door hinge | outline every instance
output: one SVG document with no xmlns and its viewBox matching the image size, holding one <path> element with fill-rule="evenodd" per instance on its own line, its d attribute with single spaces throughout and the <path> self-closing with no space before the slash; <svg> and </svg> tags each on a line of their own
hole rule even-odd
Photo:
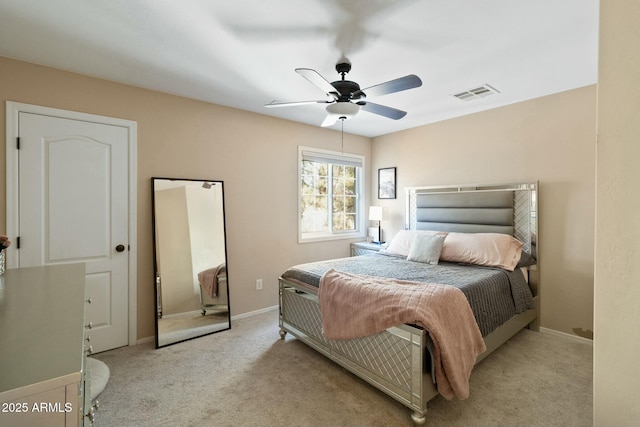
<svg viewBox="0 0 640 427">
<path fill-rule="evenodd" d="M 20 237 L 19 235 L 16 239 L 16 249 L 20 249 Z"/>
<path fill-rule="evenodd" d="M 20 148 L 20 137 L 16 137 L 16 146 L 19 151 Z"/>
</svg>

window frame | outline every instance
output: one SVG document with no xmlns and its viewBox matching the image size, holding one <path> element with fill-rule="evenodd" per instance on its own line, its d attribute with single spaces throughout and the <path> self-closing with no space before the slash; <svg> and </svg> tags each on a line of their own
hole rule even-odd
<svg viewBox="0 0 640 427">
<path fill-rule="evenodd" d="M 364 237 L 365 224 L 364 220 L 365 212 L 365 158 L 363 155 L 351 153 L 344 153 L 312 147 L 298 146 L 298 153 L 297 172 L 298 178 L 297 183 L 298 207 L 297 211 L 298 235 L 298 243 L 304 243 L 322 241 L 350 239 Z M 352 231 L 335 231 L 308 233 L 302 233 L 302 161 L 309 156 L 317 157 L 319 159 L 327 159 L 329 164 L 340 164 L 338 163 L 331 163 L 330 159 L 341 160 L 357 164 L 356 175 L 356 229 Z M 333 185 L 328 185 L 329 190 L 328 194 L 330 201 L 333 195 Z M 328 205 L 330 225 L 332 220 L 331 204 Z"/>
</svg>

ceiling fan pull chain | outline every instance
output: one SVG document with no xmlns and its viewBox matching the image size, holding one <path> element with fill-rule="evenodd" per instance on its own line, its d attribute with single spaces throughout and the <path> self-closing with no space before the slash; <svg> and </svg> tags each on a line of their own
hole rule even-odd
<svg viewBox="0 0 640 427">
<path fill-rule="evenodd" d="M 344 155 L 344 118 L 341 118 L 341 154 Z"/>
</svg>

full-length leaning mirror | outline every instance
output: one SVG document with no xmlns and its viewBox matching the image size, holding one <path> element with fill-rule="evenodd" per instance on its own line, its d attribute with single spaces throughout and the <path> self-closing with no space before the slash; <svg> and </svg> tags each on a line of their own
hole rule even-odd
<svg viewBox="0 0 640 427">
<path fill-rule="evenodd" d="M 230 315 L 224 205 L 223 181 L 186 179 L 154 178 L 152 182 L 156 316 L 156 348 L 166 346 L 231 328 Z"/>
</svg>

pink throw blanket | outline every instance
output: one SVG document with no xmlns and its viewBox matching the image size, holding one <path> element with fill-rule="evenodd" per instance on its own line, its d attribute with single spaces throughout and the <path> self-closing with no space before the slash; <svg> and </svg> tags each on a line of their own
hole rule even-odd
<svg viewBox="0 0 640 427">
<path fill-rule="evenodd" d="M 222 263 L 216 267 L 201 271 L 198 275 L 198 278 L 200 285 L 209 297 L 214 298 L 218 296 L 218 277 L 221 273 L 226 272 L 226 264 Z"/>
<path fill-rule="evenodd" d="M 452 286 L 405 281 L 338 272 L 332 269 L 326 272 L 321 279 L 318 292 L 325 339 L 349 339 L 379 333 L 392 326 L 403 324 L 416 324 L 427 330 L 434 344 L 434 363 L 438 392 L 447 399 L 457 398 L 466 399 L 469 395 L 469 379 L 477 357 L 486 347 L 468 302 L 462 291 Z"/>
</svg>

